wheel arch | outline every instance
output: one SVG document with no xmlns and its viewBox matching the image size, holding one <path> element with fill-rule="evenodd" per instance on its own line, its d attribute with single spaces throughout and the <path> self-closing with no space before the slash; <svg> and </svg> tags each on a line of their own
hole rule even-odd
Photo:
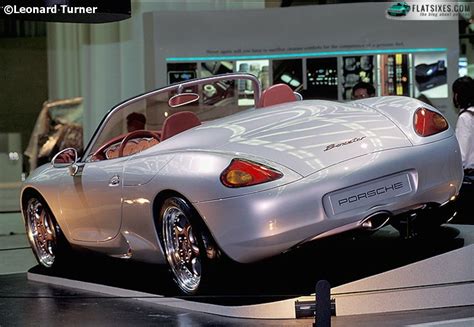
<svg viewBox="0 0 474 327">
<path fill-rule="evenodd" d="M 30 186 L 29 186 L 25 188 L 24 188 L 21 193 L 21 201 L 20 199 L 21 204 L 21 208 L 22 212 L 23 212 L 26 206 L 28 199 L 29 199 L 33 196 L 37 196 L 41 198 L 48 206 L 50 209 L 50 206 L 48 202 L 46 201 L 44 197 L 39 190 Z"/>
<path fill-rule="evenodd" d="M 60 262 L 65 261 L 69 253 L 70 245 L 63 232 L 62 228 L 59 224 L 54 212 L 52 211 L 51 206 L 40 191 L 33 187 L 26 187 L 22 190 L 20 200 L 22 216 L 24 222 L 28 240 L 35 256 L 39 264 L 48 268 L 58 265 L 58 257 Z M 45 263 L 44 253 L 39 253 L 38 246 L 36 242 L 36 237 L 31 235 L 31 221 L 29 203 L 40 205 L 46 213 L 43 219 L 44 226 L 46 221 L 48 227 L 43 227 L 52 230 L 47 234 L 54 235 L 53 239 L 43 241 L 46 242 L 50 242 L 47 249 L 53 249 L 48 251 L 53 257 L 52 261 L 48 261 Z"/>
<path fill-rule="evenodd" d="M 181 198 L 187 202 L 190 206 L 196 216 L 199 220 L 200 224 L 205 226 L 206 229 L 210 232 L 205 220 L 202 216 L 193 205 L 191 201 L 185 196 L 181 193 L 177 191 L 171 189 L 167 189 L 159 192 L 155 197 L 153 203 L 153 216 L 155 227 L 158 232 L 158 226 L 159 220 L 158 222 L 159 217 L 158 217 L 165 200 L 172 197 L 177 197 Z"/>
<path fill-rule="evenodd" d="M 31 186 L 26 186 L 22 191 L 20 196 L 21 198 L 20 202 L 21 206 L 21 210 L 23 219 L 25 222 L 25 211 L 28 200 L 35 196 L 37 196 L 40 200 L 44 202 L 48 209 L 51 213 L 54 221 L 59 227 L 63 236 L 69 241 L 69 240 L 65 232 L 67 229 L 64 228 L 68 226 L 64 226 L 60 222 L 56 213 L 50 203 L 46 199 L 41 192 L 41 191 L 36 188 Z"/>
<path fill-rule="evenodd" d="M 170 189 L 166 189 L 159 192 L 155 197 L 153 203 L 153 218 L 155 229 L 157 233 L 158 239 L 160 246 L 162 246 L 162 242 L 160 233 L 159 228 L 159 216 L 160 212 L 165 200 L 171 197 L 177 197 L 181 198 L 186 201 L 195 215 L 198 221 L 197 222 L 202 232 L 206 233 L 212 243 L 212 244 L 216 246 L 216 250 L 222 254 L 225 254 L 222 249 L 216 241 L 216 239 L 206 223 L 205 219 L 199 212 L 189 199 L 181 193 L 175 190 Z"/>
</svg>

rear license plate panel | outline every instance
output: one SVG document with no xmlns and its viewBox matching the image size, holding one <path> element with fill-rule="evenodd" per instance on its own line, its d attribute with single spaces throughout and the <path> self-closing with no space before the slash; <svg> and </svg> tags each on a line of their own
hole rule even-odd
<svg viewBox="0 0 474 327">
<path fill-rule="evenodd" d="M 387 200 L 411 193 L 413 190 L 412 182 L 408 173 L 400 173 L 402 174 L 393 175 L 382 178 L 330 193 L 328 197 L 331 208 L 334 215 L 362 207 L 371 207 L 375 205 L 382 205 L 389 202 Z"/>
</svg>

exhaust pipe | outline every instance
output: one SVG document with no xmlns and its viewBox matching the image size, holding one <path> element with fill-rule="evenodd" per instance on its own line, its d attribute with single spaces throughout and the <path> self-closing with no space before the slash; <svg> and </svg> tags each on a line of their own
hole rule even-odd
<svg viewBox="0 0 474 327">
<path fill-rule="evenodd" d="M 363 219 L 359 224 L 363 229 L 370 231 L 376 231 L 387 225 L 391 217 L 390 213 L 386 212 L 378 212 L 370 215 Z"/>
</svg>

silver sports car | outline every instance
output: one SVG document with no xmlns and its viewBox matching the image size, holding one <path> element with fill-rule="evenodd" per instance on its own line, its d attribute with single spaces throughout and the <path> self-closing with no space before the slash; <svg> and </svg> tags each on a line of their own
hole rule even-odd
<svg viewBox="0 0 474 327">
<path fill-rule="evenodd" d="M 22 210 L 30 243 L 40 264 L 51 268 L 63 260 L 69 247 L 84 248 L 115 257 L 168 265 L 178 287 L 185 294 L 196 293 L 224 257 L 246 263 L 277 255 L 323 237 L 358 229 L 373 231 L 389 223 L 401 231 L 416 223 L 419 229 L 440 225 L 450 218 L 452 204 L 458 193 L 463 175 L 459 147 L 452 128 L 438 110 L 415 99 L 404 97 L 380 97 L 342 103 L 319 100 L 303 100 L 286 85 L 275 85 L 262 92 L 257 78 L 244 74 L 228 74 L 186 81 L 131 98 L 108 111 L 82 155 L 70 148 L 59 152 L 50 163 L 35 170 L 24 184 L 21 196 Z"/>
</svg>

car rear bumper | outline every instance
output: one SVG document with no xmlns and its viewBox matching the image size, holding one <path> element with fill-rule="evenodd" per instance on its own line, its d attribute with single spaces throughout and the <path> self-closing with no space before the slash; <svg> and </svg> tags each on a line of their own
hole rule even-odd
<svg viewBox="0 0 474 327">
<path fill-rule="evenodd" d="M 462 170 L 458 145 L 454 136 L 440 141 L 413 147 L 388 150 L 362 156 L 327 168 L 300 180 L 274 189 L 220 200 L 192 203 L 205 221 L 219 246 L 231 258 L 239 262 L 251 262 L 278 254 L 287 250 L 302 242 L 326 235 L 336 234 L 346 230 L 360 227 L 365 218 L 377 212 L 387 212 L 392 216 L 396 216 L 430 203 L 439 205 L 446 202 L 458 192 L 462 182 Z M 384 198 L 380 203 L 357 206 L 350 210 L 336 213 L 330 210 L 324 200 L 327 194 L 362 184 L 375 179 L 408 171 L 413 184 L 413 191 L 393 198 Z"/>
</svg>

